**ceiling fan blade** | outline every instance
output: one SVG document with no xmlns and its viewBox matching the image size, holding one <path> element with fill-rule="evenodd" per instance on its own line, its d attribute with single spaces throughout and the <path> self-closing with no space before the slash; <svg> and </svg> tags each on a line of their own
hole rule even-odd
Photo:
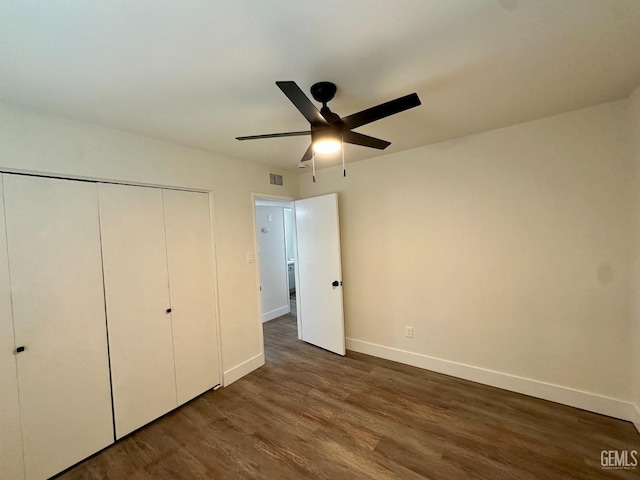
<svg viewBox="0 0 640 480">
<path fill-rule="evenodd" d="M 237 140 L 247 140 L 260 139 L 271 138 L 288 137 L 310 135 L 312 131 L 297 131 L 295 132 L 289 132 L 268 134 L 247 136 L 236 137 Z"/>
<path fill-rule="evenodd" d="M 305 153 L 302 158 L 301 161 L 302 162 L 308 161 L 312 159 L 313 155 L 313 151 L 312 144 L 310 144 L 310 145 Z"/>
<path fill-rule="evenodd" d="M 373 137 L 350 131 L 344 131 L 342 135 L 343 142 L 383 150 L 391 144 L 390 142 Z"/>
<path fill-rule="evenodd" d="M 315 106 L 294 81 L 277 81 L 276 84 L 303 115 L 308 120 L 310 124 L 328 124 L 327 120 L 322 115 Z"/>
<path fill-rule="evenodd" d="M 422 105 L 417 93 L 413 93 L 390 101 L 345 117 L 342 120 L 346 129 L 350 130 L 358 127 L 364 125 L 417 106 Z"/>
</svg>

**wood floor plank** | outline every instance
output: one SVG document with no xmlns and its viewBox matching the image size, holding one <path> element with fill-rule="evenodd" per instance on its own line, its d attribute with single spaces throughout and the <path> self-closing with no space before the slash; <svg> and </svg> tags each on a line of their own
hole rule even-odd
<svg viewBox="0 0 640 480">
<path fill-rule="evenodd" d="M 640 435 L 630 423 L 510 392 L 352 352 L 343 358 L 297 340 L 295 315 L 290 314 L 264 324 L 266 365 L 224 389 L 208 392 L 122 440 L 59 476 L 60 480 L 100 479 L 155 480 L 211 479 L 340 480 L 344 479 L 463 480 L 615 479 L 640 478 L 640 470 L 604 470 L 600 465 L 600 450 L 640 450 Z"/>
</svg>

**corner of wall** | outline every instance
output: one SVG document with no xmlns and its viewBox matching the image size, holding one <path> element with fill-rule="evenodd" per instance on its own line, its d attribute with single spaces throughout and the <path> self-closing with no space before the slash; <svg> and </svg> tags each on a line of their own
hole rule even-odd
<svg viewBox="0 0 640 480">
<path fill-rule="evenodd" d="M 633 187 L 634 197 L 633 213 L 634 235 L 634 275 L 632 285 L 632 315 L 631 319 L 632 339 L 632 383 L 632 401 L 634 405 L 634 424 L 640 433 L 640 86 L 638 86 L 629 98 L 631 133 L 631 142 L 634 171 Z"/>
<path fill-rule="evenodd" d="M 228 370 L 224 371 L 223 380 L 223 387 L 226 387 L 248 374 L 261 367 L 265 364 L 264 354 L 261 353 Z"/>
</svg>

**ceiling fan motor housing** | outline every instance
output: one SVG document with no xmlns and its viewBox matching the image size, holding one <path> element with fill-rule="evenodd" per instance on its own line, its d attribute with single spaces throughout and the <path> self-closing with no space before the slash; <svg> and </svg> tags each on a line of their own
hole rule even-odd
<svg viewBox="0 0 640 480">
<path fill-rule="evenodd" d="M 323 126 L 319 126 L 321 127 L 312 128 L 311 135 L 312 139 L 312 143 L 314 143 L 329 140 L 333 140 L 342 141 L 342 133 L 339 129 L 331 127 Z"/>
<path fill-rule="evenodd" d="M 337 88 L 334 83 L 330 82 L 322 81 L 324 82 L 318 82 L 311 86 L 310 91 L 314 99 L 319 102 L 326 106 L 326 102 L 327 103 L 334 98 Z"/>
</svg>

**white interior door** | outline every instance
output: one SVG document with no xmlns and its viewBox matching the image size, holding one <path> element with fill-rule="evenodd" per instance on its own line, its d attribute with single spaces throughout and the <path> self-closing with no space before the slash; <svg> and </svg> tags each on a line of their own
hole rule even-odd
<svg viewBox="0 0 640 480">
<path fill-rule="evenodd" d="M 116 430 L 116 437 L 120 438 L 175 408 L 177 404 L 171 314 L 166 311 L 170 308 L 162 190 L 153 188 L 99 184 L 100 221 L 102 236 L 104 275 Z"/>
<path fill-rule="evenodd" d="M 15 356 L 17 360 L 25 460 L 26 478 L 40 480 L 51 476 L 114 442 L 105 318 L 96 185 L 91 183 L 13 175 L 4 175 L 4 186 L 7 235 L 16 344 L 26 349 Z"/>
<path fill-rule="evenodd" d="M 220 378 L 214 304 L 213 257 L 212 235 L 208 194 L 203 193 L 169 190 L 163 191 L 166 234 L 167 254 L 171 303 L 177 392 L 178 404 L 182 404 L 220 383 Z"/>
<path fill-rule="evenodd" d="M 298 269 L 297 300 L 299 307 L 301 334 L 302 340 L 341 355 L 345 355 L 345 345 L 340 240 L 337 193 L 295 201 L 296 234 Z"/>
<path fill-rule="evenodd" d="M 8 478 L 17 479 L 24 479 L 22 440 L 18 394 L 18 389 L 13 324 L 11 304 L 6 238 L 5 233 L 2 175 L 0 175 L 0 387 L 0 472 Z"/>
</svg>

